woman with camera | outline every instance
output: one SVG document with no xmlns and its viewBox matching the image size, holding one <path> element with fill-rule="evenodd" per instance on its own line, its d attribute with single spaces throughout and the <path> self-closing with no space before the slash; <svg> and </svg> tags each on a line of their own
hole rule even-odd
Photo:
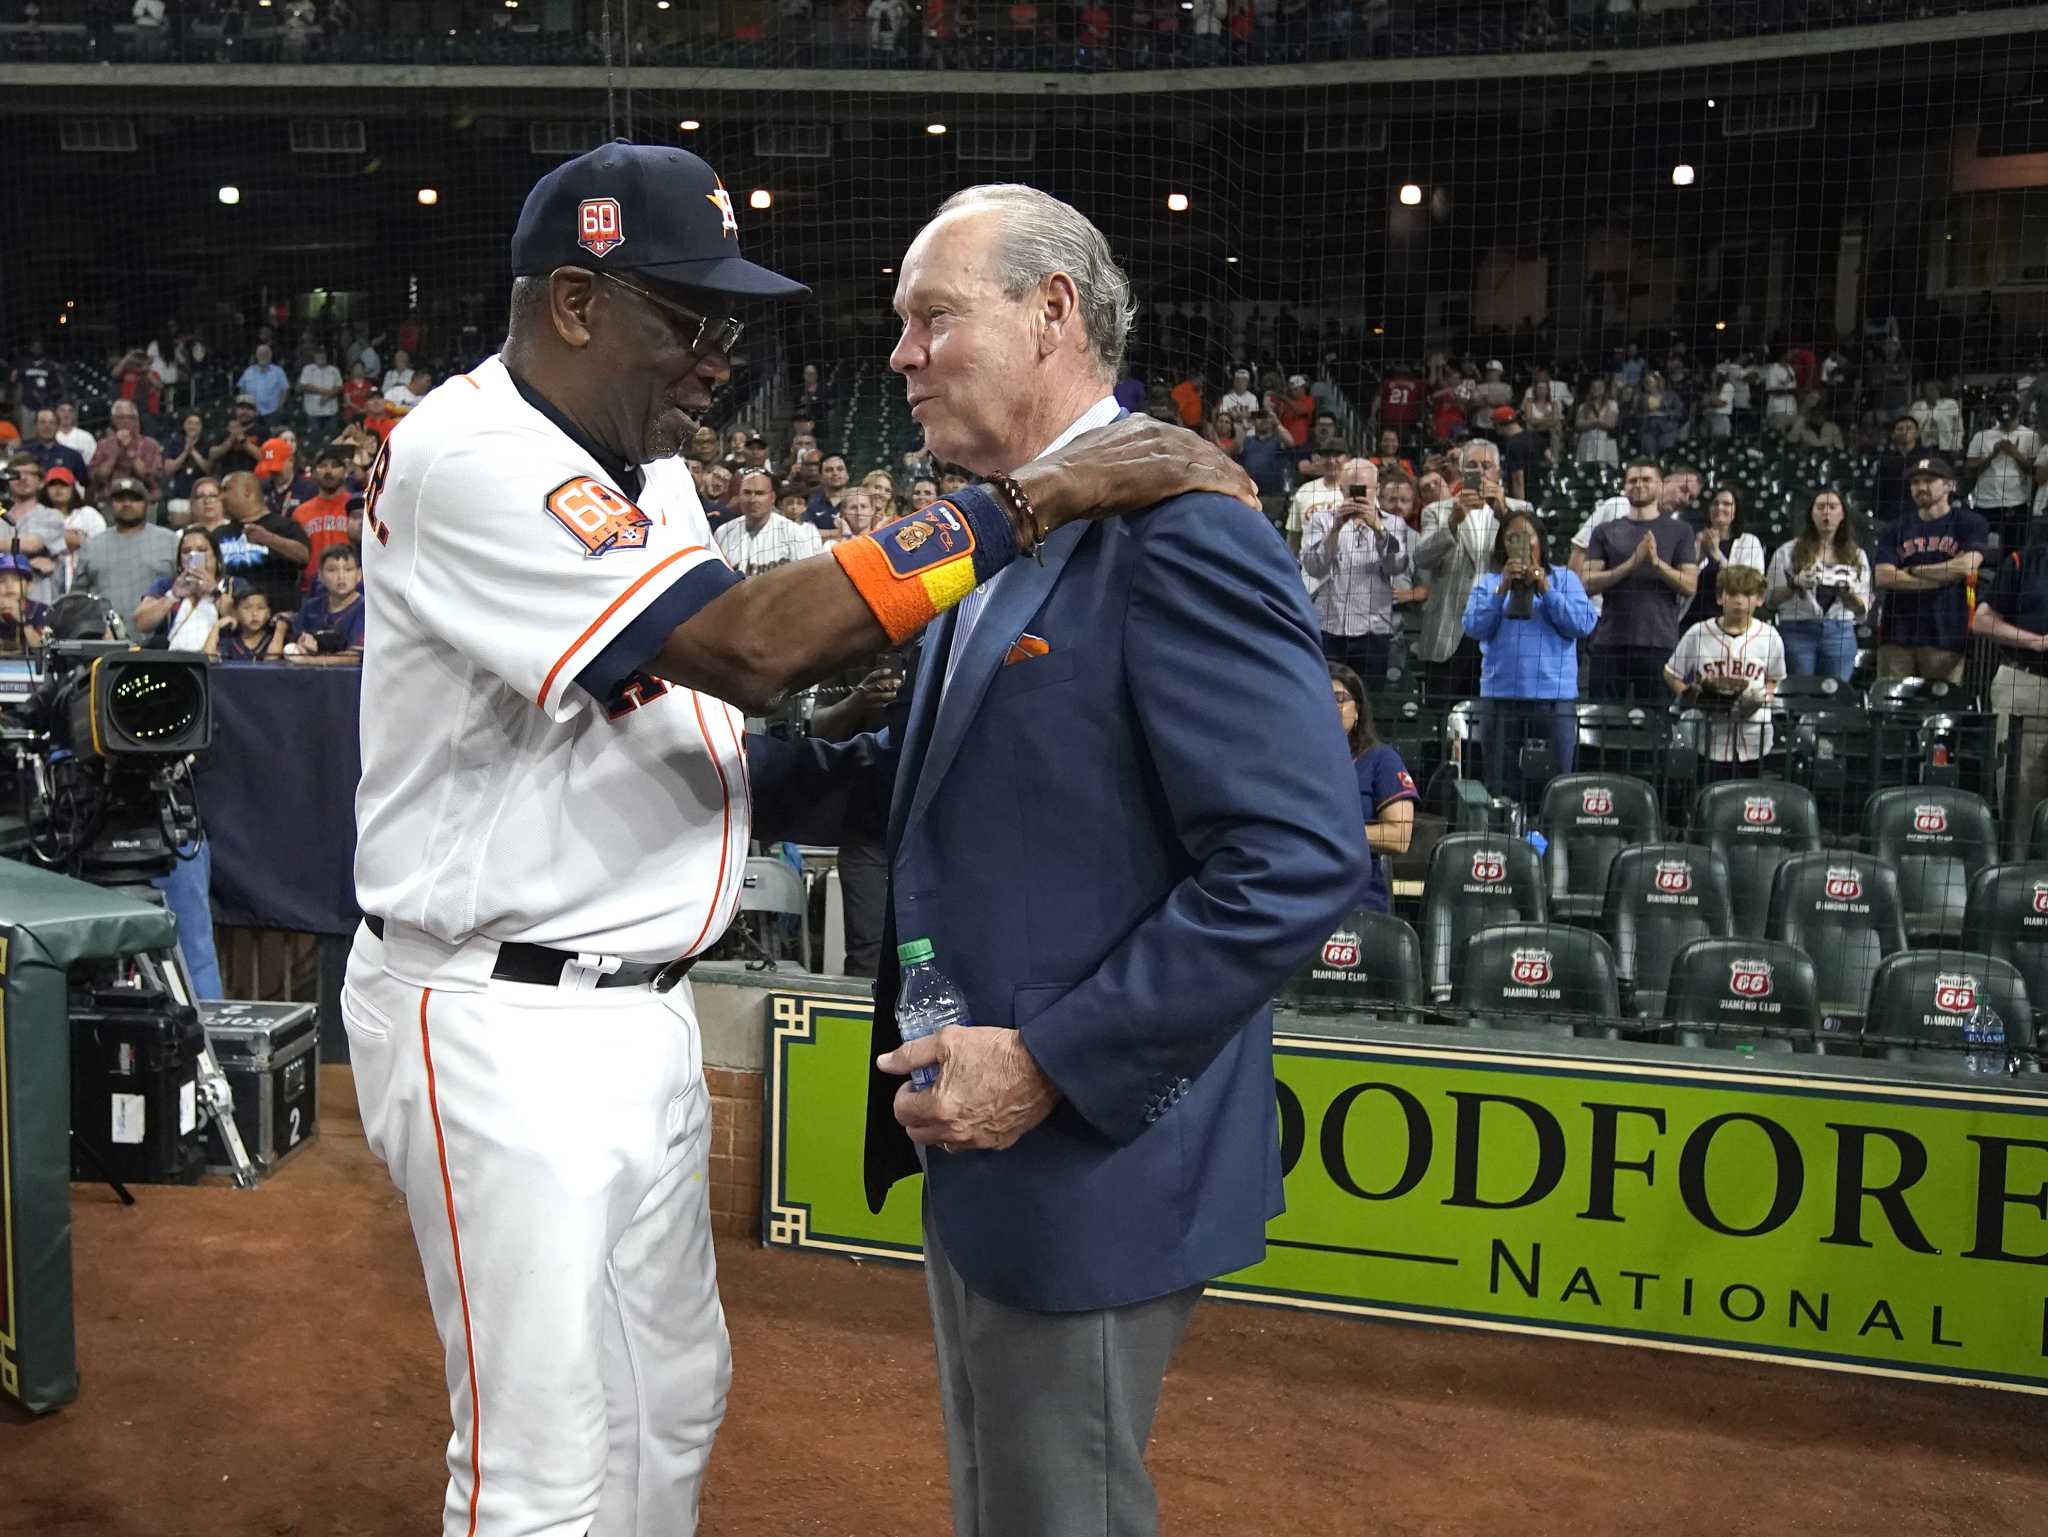
<svg viewBox="0 0 2048 1537">
<path fill-rule="evenodd" d="M 159 579 L 146 590 L 131 619 L 131 634 L 143 637 L 148 648 L 206 652 L 225 609 L 225 588 L 217 543 L 212 531 L 189 525 L 179 536 L 174 576 Z"/>
<path fill-rule="evenodd" d="M 1789 676 L 1819 675 L 1847 683 L 1853 673 L 1857 652 L 1857 626 L 1869 613 L 1873 591 L 1871 563 L 1860 545 L 1844 499 L 1838 491 L 1823 486 L 1814 493 L 1800 535 L 1780 546 L 1769 563 L 1765 602 L 1783 642 Z"/>
<path fill-rule="evenodd" d="M 1503 520 L 1494 540 L 1490 570 L 1477 578 L 1464 611 L 1463 628 L 1481 648 L 1481 731 L 1487 755 L 1487 783 L 1497 793 L 1513 794 L 1529 806 L 1541 795 L 1543 784 L 1522 784 L 1521 751 L 1531 738 L 1549 746 L 1558 773 L 1570 773 L 1575 759 L 1579 641 L 1593 632 L 1599 617 L 1579 578 L 1566 566 L 1549 563 L 1541 530 L 1530 515 L 1516 512 Z"/>
</svg>

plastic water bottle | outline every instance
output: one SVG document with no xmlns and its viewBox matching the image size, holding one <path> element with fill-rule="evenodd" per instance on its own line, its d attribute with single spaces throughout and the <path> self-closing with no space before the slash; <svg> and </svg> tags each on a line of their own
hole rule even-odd
<svg viewBox="0 0 2048 1537">
<path fill-rule="evenodd" d="M 1965 1070 L 1972 1073 L 2003 1075 L 2008 1071 L 2007 1044 L 2006 1034 L 2001 1016 L 1987 1004 L 1979 1004 L 1965 1022 L 1964 1041 L 1967 1046 L 1993 1049 L 1967 1052 L 1963 1059 Z"/>
<path fill-rule="evenodd" d="M 897 1004 L 897 1021 L 901 1038 L 907 1043 L 953 1025 L 967 1025 L 970 1021 L 967 1003 L 952 982 L 933 963 L 934 949 L 929 939 L 920 938 L 898 945 L 897 956 L 903 968 Z M 919 1066 L 913 1070 L 910 1081 L 914 1091 L 928 1090 L 939 1076 L 936 1066 Z"/>
</svg>

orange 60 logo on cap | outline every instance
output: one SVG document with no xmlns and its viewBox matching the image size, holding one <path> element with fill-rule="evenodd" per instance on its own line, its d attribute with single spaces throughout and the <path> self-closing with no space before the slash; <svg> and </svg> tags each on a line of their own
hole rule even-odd
<svg viewBox="0 0 2048 1537">
<path fill-rule="evenodd" d="M 585 199 L 579 206 L 579 245 L 600 259 L 624 241 L 620 206 L 616 198 Z"/>
<path fill-rule="evenodd" d="M 589 477 L 575 477 L 555 489 L 546 499 L 546 510 L 584 546 L 589 556 L 595 557 L 619 549 L 642 548 L 647 543 L 651 521 L 647 515 L 618 492 Z"/>
</svg>

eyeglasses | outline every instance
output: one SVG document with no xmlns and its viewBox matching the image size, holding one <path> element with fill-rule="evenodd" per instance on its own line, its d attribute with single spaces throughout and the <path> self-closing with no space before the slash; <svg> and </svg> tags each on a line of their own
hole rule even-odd
<svg viewBox="0 0 2048 1537">
<path fill-rule="evenodd" d="M 598 275 L 695 327 L 689 347 L 692 354 L 700 356 L 713 351 L 730 358 L 745 328 L 745 322 L 735 316 L 716 321 L 606 271 L 597 271 Z"/>
</svg>

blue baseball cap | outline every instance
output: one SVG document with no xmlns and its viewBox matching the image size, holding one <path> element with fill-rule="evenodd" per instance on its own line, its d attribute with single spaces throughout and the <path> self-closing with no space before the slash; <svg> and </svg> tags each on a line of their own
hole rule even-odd
<svg viewBox="0 0 2048 1537">
<path fill-rule="evenodd" d="M 29 561 L 19 556 L 8 554 L 0 555 L 0 573 L 12 572 L 33 580 L 35 573 Z"/>
<path fill-rule="evenodd" d="M 544 175 L 528 194 L 511 242 L 511 268 L 518 277 L 544 275 L 563 265 L 621 273 L 634 272 L 719 293 L 776 299 L 806 294 L 809 288 L 741 257 L 734 201 L 709 163 L 677 146 L 637 145 L 621 138 L 570 160 Z"/>
</svg>

